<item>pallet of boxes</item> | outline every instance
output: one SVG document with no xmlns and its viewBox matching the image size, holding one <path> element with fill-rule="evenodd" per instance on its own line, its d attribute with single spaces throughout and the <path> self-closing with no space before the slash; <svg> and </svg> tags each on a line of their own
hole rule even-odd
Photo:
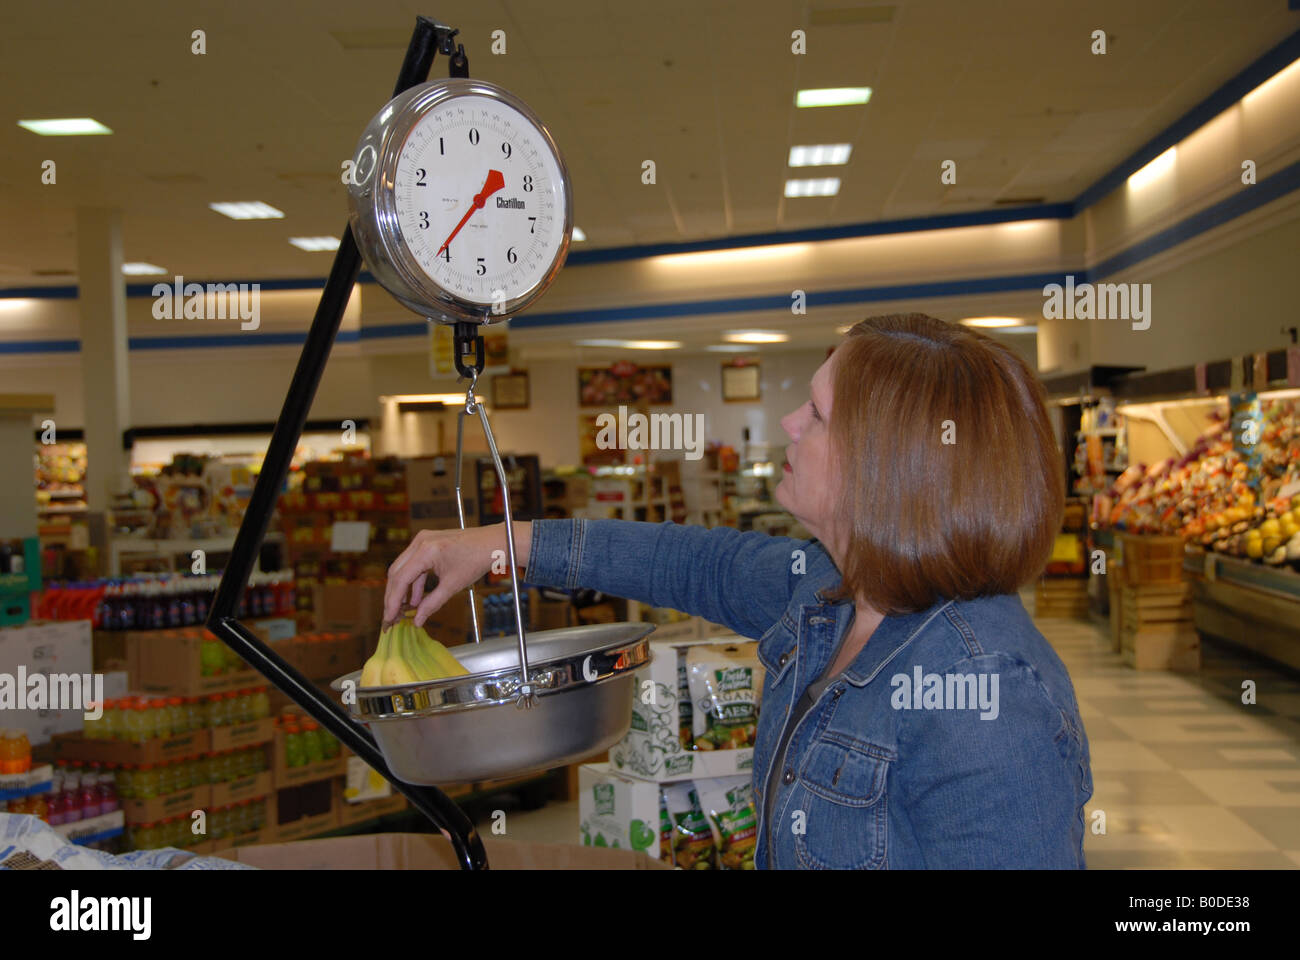
<svg viewBox="0 0 1300 960">
<path fill-rule="evenodd" d="M 1138 670 L 1157 669 L 1193 672 L 1201 667 L 1201 651 L 1199 637 L 1193 622 L 1192 585 L 1184 574 L 1184 542 L 1182 537 L 1116 533 L 1116 559 L 1118 567 L 1111 572 L 1118 580 L 1118 611 L 1112 610 L 1112 618 L 1119 628 L 1119 652 L 1126 663 Z"/>
<path fill-rule="evenodd" d="M 611 750 L 608 763 L 584 764 L 579 771 L 580 840 L 584 845 L 642 851 L 683 870 L 752 869 L 759 822 L 752 789 L 754 746 L 764 674 L 755 643 L 733 635 L 707 638 L 651 640 L 653 661 L 638 674 L 631 729 Z"/>
</svg>

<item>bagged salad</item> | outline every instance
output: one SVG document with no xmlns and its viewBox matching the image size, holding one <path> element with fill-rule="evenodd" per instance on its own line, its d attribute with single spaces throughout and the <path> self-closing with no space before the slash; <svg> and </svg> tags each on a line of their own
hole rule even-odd
<svg viewBox="0 0 1300 960">
<path fill-rule="evenodd" d="M 696 780 L 695 785 L 700 803 L 714 829 L 720 870 L 753 870 L 758 823 L 751 779 L 747 774 L 727 777 Z"/>
<path fill-rule="evenodd" d="M 687 676 L 693 711 L 693 747 L 699 750 L 735 749 L 754 746 L 764 669 L 758 658 L 756 641 L 729 645 L 712 644 L 689 647 L 686 654 Z"/>
<path fill-rule="evenodd" d="M 691 782 L 685 781 L 665 784 L 663 788 L 667 811 L 673 822 L 673 839 L 672 844 L 673 862 L 676 867 L 689 870 L 716 870 L 716 852 L 713 831 L 700 806 L 699 800 Z"/>
</svg>

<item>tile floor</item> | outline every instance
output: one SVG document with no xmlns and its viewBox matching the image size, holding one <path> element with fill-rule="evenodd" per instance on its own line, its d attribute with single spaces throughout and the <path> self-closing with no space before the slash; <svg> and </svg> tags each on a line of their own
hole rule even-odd
<svg viewBox="0 0 1300 960">
<path fill-rule="evenodd" d="M 1300 678 L 1222 645 L 1205 643 L 1202 669 L 1198 674 L 1137 673 L 1112 652 L 1106 626 L 1079 620 L 1041 619 L 1037 624 L 1070 670 L 1091 749 L 1094 795 L 1086 810 L 1085 854 L 1090 869 L 1158 868 L 1300 868 Z M 575 843 L 578 818 L 577 801 L 552 803 L 537 811 L 509 811 L 509 830 L 512 840 Z M 1242 681 L 1255 680 L 1256 704 L 1242 705 Z M 1105 814 L 1105 833 L 1092 833 L 1096 813 Z M 491 827 L 485 816 L 479 827 Z"/>
</svg>

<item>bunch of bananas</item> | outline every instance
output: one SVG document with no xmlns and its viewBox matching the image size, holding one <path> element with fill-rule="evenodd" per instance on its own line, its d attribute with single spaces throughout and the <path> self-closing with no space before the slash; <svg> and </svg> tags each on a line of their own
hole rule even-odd
<svg viewBox="0 0 1300 960">
<path fill-rule="evenodd" d="M 411 611 L 381 632 L 376 652 L 363 665 L 360 684 L 362 688 L 412 683 L 465 675 L 469 673 L 441 643 L 433 639 L 421 628 L 415 625 Z"/>
</svg>

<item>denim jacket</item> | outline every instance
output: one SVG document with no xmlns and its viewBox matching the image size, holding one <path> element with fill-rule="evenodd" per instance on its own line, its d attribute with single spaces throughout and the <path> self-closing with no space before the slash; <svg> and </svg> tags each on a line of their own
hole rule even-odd
<svg viewBox="0 0 1300 960">
<path fill-rule="evenodd" d="M 854 614 L 851 602 L 826 599 L 841 577 L 822 544 L 723 528 L 582 519 L 534 521 L 527 581 L 563 588 L 583 587 L 697 615 L 758 641 L 758 655 L 766 669 L 754 757 L 754 788 L 760 821 L 755 863 L 760 868 L 865 869 L 892 868 L 1083 868 L 1084 805 L 1092 794 L 1089 749 L 1068 672 L 1013 594 L 938 604 L 918 614 L 886 617 L 839 679 L 829 685 L 797 725 L 788 748 L 770 823 L 763 815 L 768 778 L 790 710 L 809 685 L 826 670 Z"/>
</svg>

